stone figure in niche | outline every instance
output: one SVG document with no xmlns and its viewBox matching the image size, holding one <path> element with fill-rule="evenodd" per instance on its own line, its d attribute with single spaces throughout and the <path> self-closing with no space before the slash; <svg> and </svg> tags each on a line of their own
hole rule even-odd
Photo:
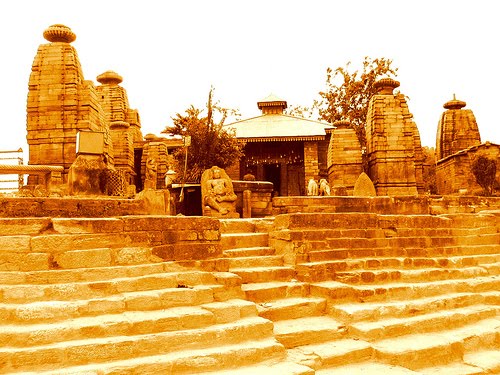
<svg viewBox="0 0 500 375">
<path fill-rule="evenodd" d="M 331 194 L 331 189 L 329 184 L 327 180 L 323 178 L 324 179 L 320 179 L 318 191 L 318 194 L 321 196 L 330 196 Z"/>
<path fill-rule="evenodd" d="M 157 173 L 157 167 L 156 160 L 153 158 L 148 158 L 146 162 L 146 169 L 144 185 L 144 189 L 156 189 Z"/>
<path fill-rule="evenodd" d="M 240 217 L 236 212 L 236 202 L 237 197 L 234 192 L 232 182 L 231 180 L 224 170 L 214 165 L 213 167 L 204 171 L 201 179 L 202 203 L 204 207 L 203 212 L 210 216 L 221 216 Z"/>
<path fill-rule="evenodd" d="M 312 178 L 308 181 L 307 194 L 309 196 L 317 196 L 319 193 L 319 188 L 317 182 Z"/>
</svg>

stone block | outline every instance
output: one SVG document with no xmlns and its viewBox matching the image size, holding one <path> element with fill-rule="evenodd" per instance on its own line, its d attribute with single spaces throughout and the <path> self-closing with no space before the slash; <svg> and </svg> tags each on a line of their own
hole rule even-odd
<svg viewBox="0 0 500 375">
<path fill-rule="evenodd" d="M 82 268 L 105 267 L 112 265 L 111 249 L 107 248 L 103 248 L 101 249 L 68 251 L 60 253 L 55 253 L 53 256 L 53 261 L 60 267 L 64 269 Z"/>
</svg>

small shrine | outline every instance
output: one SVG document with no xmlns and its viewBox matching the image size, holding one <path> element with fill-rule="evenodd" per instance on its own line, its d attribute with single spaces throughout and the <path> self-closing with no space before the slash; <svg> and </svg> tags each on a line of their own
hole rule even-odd
<svg viewBox="0 0 500 375">
<path fill-rule="evenodd" d="M 333 127 L 325 123 L 284 114 L 288 102 L 272 94 L 257 103 L 258 108 L 262 111 L 262 115 L 226 125 L 227 128 L 234 129 L 237 139 L 244 144 L 244 156 L 240 161 L 239 165 L 227 171 L 230 177 L 239 180 L 249 173 L 253 174 L 257 180 L 269 181 L 274 184 L 275 194 L 283 196 L 306 195 L 308 181 L 312 179 L 317 180 L 328 177 L 327 164 L 327 153 L 330 136 Z"/>
</svg>

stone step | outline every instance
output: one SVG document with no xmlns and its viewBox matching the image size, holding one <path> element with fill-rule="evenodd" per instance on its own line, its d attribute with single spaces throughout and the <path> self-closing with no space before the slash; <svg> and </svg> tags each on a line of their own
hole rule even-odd
<svg viewBox="0 0 500 375">
<path fill-rule="evenodd" d="M 390 365 L 374 362 L 361 362 L 363 363 L 358 363 L 323 369 L 316 371 L 315 375 L 413 375 L 422 374 L 419 372 L 413 371 L 406 368 L 394 365 Z M 457 375 L 455 372 L 451 372 L 447 375 Z"/>
<path fill-rule="evenodd" d="M 343 268 L 344 264 L 334 261 L 325 261 L 323 262 L 304 263 L 297 265 L 297 278 L 303 281 L 312 282 L 332 280 L 350 284 L 369 283 L 380 283 L 400 281 L 401 282 L 410 282 L 438 280 L 456 278 L 468 278 L 489 275 L 488 270 L 484 267 L 443 268 L 424 268 L 410 269 L 388 268 L 377 269 L 357 268 L 347 271 L 338 271 L 334 268 Z"/>
<path fill-rule="evenodd" d="M 380 303 L 375 302 L 355 303 L 345 303 L 341 304 L 337 303 L 331 304 L 328 309 L 331 316 L 347 324 L 360 321 L 370 321 L 388 318 L 401 318 L 421 315 L 431 311 L 437 311 L 445 309 L 464 307 L 476 304 L 487 303 L 487 299 L 483 294 L 475 293 L 452 293 L 441 295 L 414 299 L 403 301 L 387 301 Z"/>
<path fill-rule="evenodd" d="M 76 282 L 71 283 L 41 284 L 0 285 L 0 302 L 6 302 L 21 303 L 45 300 L 62 300 L 85 299 L 114 295 L 121 293 L 133 292 L 164 289 L 181 289 L 198 285 L 215 284 L 216 280 L 213 274 L 206 272 L 194 272 L 192 273 L 162 273 L 133 277 L 116 278 L 107 280 Z"/>
<path fill-rule="evenodd" d="M 245 294 L 245 299 L 255 302 L 267 302 L 290 297 L 306 297 L 309 293 L 309 284 L 293 280 L 288 282 L 276 281 L 260 283 L 253 283 L 243 284 L 241 288 Z"/>
<path fill-rule="evenodd" d="M 54 300 L 50 301 L 42 300 L 26 304 L 12 303 L 0 303 L 0 317 L 18 322 L 31 323 L 57 321 L 66 317 L 71 318 L 120 313 L 127 311 L 148 311 L 183 306 L 194 306 L 223 300 L 218 298 L 218 292 L 227 297 L 226 286 L 220 285 L 209 286 L 203 285 L 186 288 L 175 288 L 137 292 L 128 292 L 110 296 L 96 297 L 68 300 Z M 242 297 L 235 293 L 234 299 Z"/>
<path fill-rule="evenodd" d="M 257 316 L 257 310 L 255 304 L 244 300 L 231 300 L 224 302 L 218 302 L 192 307 L 176 307 L 167 309 L 148 311 L 129 311 L 119 314 L 109 314 L 92 317 L 74 318 L 50 324 L 45 323 L 28 325 L 24 324 L 16 324 L 0 325 L 0 342 L 8 342 L 10 347 L 20 347 L 52 344 L 56 342 L 77 340 L 102 337 L 149 334 L 159 332 L 179 331 L 189 329 L 200 328 L 215 324 L 230 323 L 246 317 Z"/>
<path fill-rule="evenodd" d="M 478 367 L 469 365 L 465 363 L 459 362 L 448 363 L 448 364 L 429 367 L 428 368 L 418 369 L 418 374 L 431 375 L 447 375 L 451 374 L 456 375 L 481 375 L 492 374 L 493 373 L 483 369 Z"/>
<path fill-rule="evenodd" d="M 463 360 L 465 364 L 483 369 L 487 374 L 500 374 L 500 351 L 497 346 L 494 350 L 471 351 L 465 354 Z"/>
<path fill-rule="evenodd" d="M 319 252 L 313 252 L 309 253 L 309 261 L 300 264 L 297 266 L 310 266 L 324 262 L 329 262 L 336 271 L 343 271 L 355 269 L 374 269 L 386 267 L 387 268 L 411 268 L 434 267 L 444 267 L 451 268 L 482 265 L 487 264 L 491 264 L 500 262 L 500 254 L 472 255 L 449 257 L 392 257 L 384 256 L 337 259 L 329 259 L 330 251 L 321 251 Z"/>
<path fill-rule="evenodd" d="M 475 305 L 460 308 L 443 310 L 411 317 L 397 318 L 387 318 L 371 322 L 356 322 L 349 325 L 349 334 L 354 337 L 369 341 L 379 340 L 386 338 L 418 333 L 430 332 L 435 331 L 444 327 L 448 329 L 461 326 L 489 318 L 495 317 L 500 311 L 499 307 L 480 305 Z"/>
<path fill-rule="evenodd" d="M 441 280 L 428 282 L 408 283 L 364 284 L 351 285 L 335 281 L 328 281 L 310 284 L 310 291 L 312 296 L 318 296 L 337 301 L 353 301 L 370 302 L 394 300 L 403 300 L 414 299 L 452 293 L 479 293 L 498 290 L 500 289 L 500 278 L 494 276 L 478 277 L 470 279 L 463 279 Z"/>
<path fill-rule="evenodd" d="M 324 298 L 312 297 L 292 297 L 258 304 L 257 307 L 259 315 L 260 316 L 273 321 L 300 318 L 311 316 L 316 316 L 323 315 L 326 310 L 326 301 Z"/>
<path fill-rule="evenodd" d="M 402 366 L 414 370 L 422 368 L 441 365 L 453 362 L 460 362 L 466 351 L 494 348 L 498 348 L 500 344 L 500 319 L 496 318 L 492 318 L 483 320 L 457 328 L 438 331 L 434 334 L 425 333 L 408 335 L 382 340 L 372 344 L 375 351 L 375 356 L 378 360 L 389 364 Z"/>
<path fill-rule="evenodd" d="M 150 356 L 187 350 L 194 351 L 208 347 L 217 347 L 245 342 L 250 342 L 266 338 L 271 339 L 273 332 L 273 323 L 267 320 L 259 317 L 247 317 L 231 323 L 213 325 L 207 327 L 168 332 L 157 332 L 153 334 L 138 334 L 100 338 L 95 338 L 67 341 L 50 345 L 34 346 L 20 348 L 6 347 L 0 348 L 0 357 L 8 371 L 14 369 L 28 371 L 47 368 L 58 369 L 60 365 L 69 366 L 75 366 L 90 363 L 101 363 L 144 356 Z"/>
<path fill-rule="evenodd" d="M 55 369 L 66 374 L 80 375 L 97 374 L 103 375 L 120 374 L 188 374 L 218 371 L 226 369 L 231 373 L 232 369 L 266 361 L 280 362 L 285 360 L 286 349 L 273 338 L 266 338 L 233 344 L 228 343 L 213 347 L 198 349 L 186 349 L 164 354 L 149 355 L 106 362 L 72 366 L 65 363 L 65 367 L 57 366 L 45 366 L 44 371 L 23 372 L 23 375 L 54 374 Z M 309 372 L 296 374 L 311 374 Z"/>
<path fill-rule="evenodd" d="M 289 361 L 284 361 L 276 363 L 270 363 L 266 360 L 265 364 L 258 364 L 251 366 L 246 366 L 227 370 L 223 370 L 215 372 L 198 373 L 198 375 L 255 375 L 257 374 L 262 375 L 277 375 L 281 374 L 292 375 L 314 375 L 315 371 L 309 367 Z"/>
<path fill-rule="evenodd" d="M 112 279 L 116 279 L 137 278 L 145 276 L 153 276 L 159 274 L 164 275 L 168 275 L 173 278 L 177 278 L 180 284 L 188 284 L 214 283 L 214 277 L 212 272 L 207 272 L 196 269 L 190 269 L 178 263 L 170 262 L 164 262 L 162 263 L 138 264 L 130 265 L 76 269 L 60 269 L 37 271 L 24 272 L 8 271 L 0 272 L 0 285 L 33 284 L 55 284 L 81 282 L 87 282 L 108 281 Z"/>
<path fill-rule="evenodd" d="M 293 319 L 281 320 L 274 322 L 274 334 L 277 340 L 287 348 L 294 348 L 294 347 L 334 340 L 344 338 L 347 331 L 346 326 L 331 317 L 325 316 L 315 316 Z"/>
<path fill-rule="evenodd" d="M 269 282 L 270 281 L 289 281 L 295 278 L 296 273 L 294 267 L 282 266 L 274 266 L 272 267 L 258 267 L 238 268 L 230 269 L 229 271 L 236 274 L 241 277 L 243 283 Z"/>
<path fill-rule="evenodd" d="M 305 345 L 288 350 L 289 357 L 296 362 L 310 367 L 318 371 L 323 371 L 319 369 L 324 369 L 335 366 L 340 366 L 349 363 L 359 363 L 370 359 L 373 354 L 373 349 L 369 343 L 361 340 L 347 339 L 339 339 L 322 343 Z M 348 372 L 345 374 L 351 374 Z M 367 374 L 372 374 L 368 372 Z"/>
<path fill-rule="evenodd" d="M 222 234 L 220 242 L 221 244 L 221 248 L 224 252 L 224 250 L 253 247 L 265 247 L 269 246 L 269 237 L 268 233 L 229 233 L 227 234 Z"/>
<path fill-rule="evenodd" d="M 328 249 L 320 245 L 308 252 L 308 257 L 303 261 L 341 260 L 363 258 L 393 257 L 400 258 L 444 258 L 442 259 L 464 256 L 490 255 L 497 256 L 500 252 L 500 244 L 491 244 L 489 245 L 448 246 L 424 247 L 420 247 L 408 246 L 403 248 L 399 247 L 370 246 L 351 248 L 340 247 Z"/>
<path fill-rule="evenodd" d="M 264 232 L 268 232 L 272 226 L 274 222 L 274 217 L 266 217 L 266 218 L 230 219 L 219 219 L 220 225 L 220 231 L 222 234 L 231 233 L 241 233 Z"/>
<path fill-rule="evenodd" d="M 268 256 L 248 257 L 235 257 L 229 258 L 229 269 L 241 268 L 264 267 L 268 267 L 283 266 L 283 257 L 279 255 L 272 255 Z"/>
<path fill-rule="evenodd" d="M 402 270 L 396 269 L 363 270 L 347 272 L 336 272 L 333 279 L 342 282 L 350 284 L 371 283 L 402 282 L 412 282 L 456 279 L 472 278 L 489 275 L 488 271 L 482 267 L 465 267 L 463 268 L 454 268 L 450 269 L 442 268 L 427 268 Z"/>
<path fill-rule="evenodd" d="M 265 247 L 260 247 L 242 248 L 225 250 L 223 253 L 224 256 L 229 258 L 248 257 L 268 256 L 275 255 L 275 249 L 266 245 Z"/>
</svg>

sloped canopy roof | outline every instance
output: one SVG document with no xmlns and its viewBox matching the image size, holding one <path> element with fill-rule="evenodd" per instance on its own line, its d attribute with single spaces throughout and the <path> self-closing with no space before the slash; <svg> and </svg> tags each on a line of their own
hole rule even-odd
<svg viewBox="0 0 500 375">
<path fill-rule="evenodd" d="M 237 139 L 249 142 L 281 141 L 321 140 L 325 138 L 327 129 L 333 129 L 334 127 L 326 123 L 306 119 L 282 114 L 267 114 L 248 119 L 225 125 L 226 129 L 234 129 Z"/>
</svg>

